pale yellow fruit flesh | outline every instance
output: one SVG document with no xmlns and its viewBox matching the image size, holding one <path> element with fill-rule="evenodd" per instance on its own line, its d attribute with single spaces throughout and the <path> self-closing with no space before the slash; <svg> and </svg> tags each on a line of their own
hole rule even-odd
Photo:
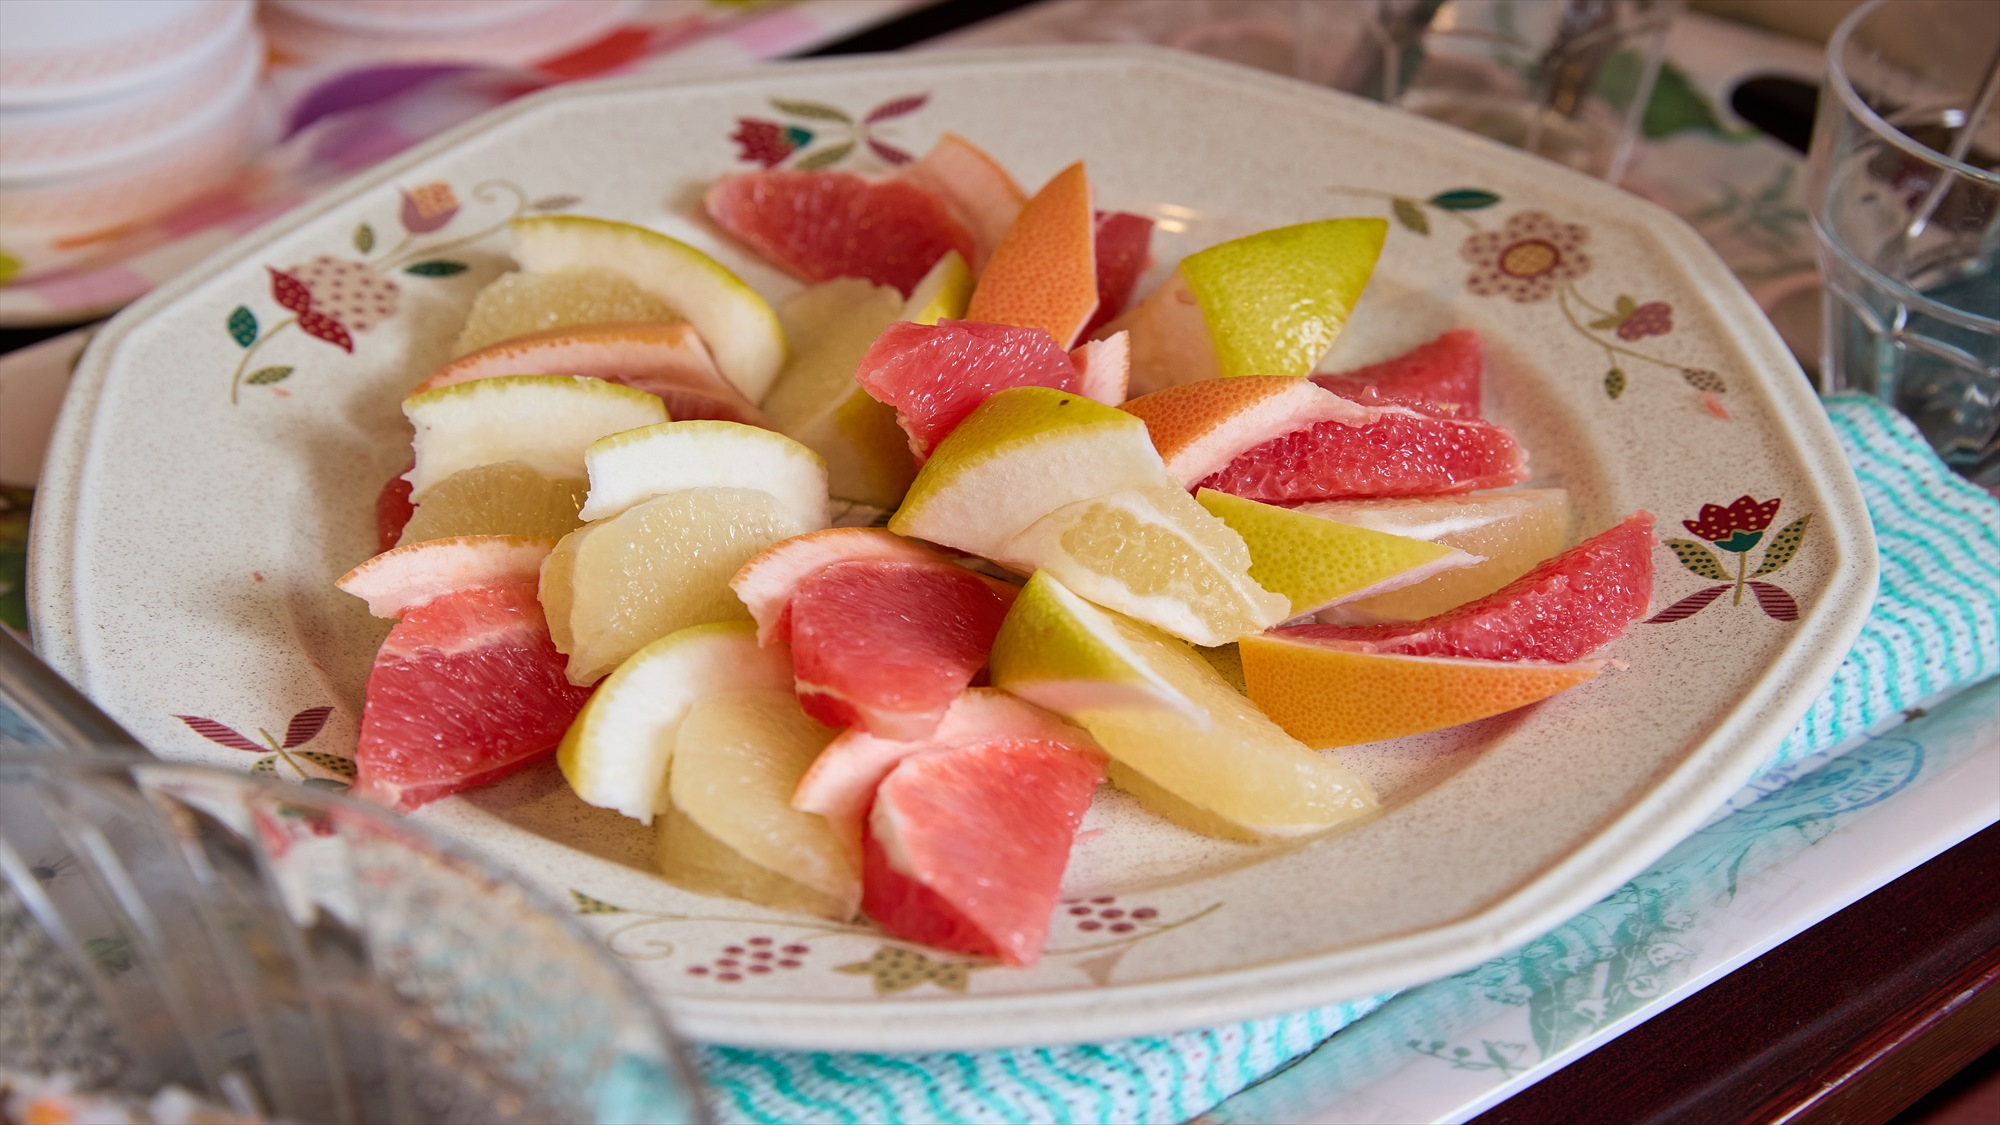
<svg viewBox="0 0 2000 1125">
<path fill-rule="evenodd" d="M 753 555 L 797 532 L 791 518 L 767 492 L 742 489 L 692 489 L 649 500 L 611 519 L 584 526 L 559 543 L 542 572 L 541 597 L 557 648 L 569 657 L 567 673 L 574 684 L 591 684 L 650 641 L 691 625 L 720 621 L 749 621 L 749 613 L 727 583 Z"/>
<path fill-rule="evenodd" d="M 1325 622 L 1359 624 L 1421 620 L 1494 592 L 1567 546 L 1570 517 L 1567 491 L 1560 489 L 1528 489 L 1426 499 L 1320 502 L 1300 505 L 1297 510 L 1360 527 L 1432 542 L 1483 557 L 1482 563 L 1443 572 L 1405 588 L 1342 604 L 1321 614 Z"/>
<path fill-rule="evenodd" d="M 830 494 L 836 498 L 889 509 L 898 503 L 918 470 L 906 436 L 896 422 L 894 409 L 865 394 L 853 377 L 860 360 L 882 330 L 902 317 L 905 301 L 895 289 L 854 278 L 842 278 L 805 289 L 780 307 L 779 316 L 793 355 L 761 406 L 774 427 L 817 452 L 827 460 Z"/>
<path fill-rule="evenodd" d="M 823 817 L 791 807 L 790 797 L 807 768 L 836 733 L 805 716 L 791 690 L 723 693 L 697 701 L 680 726 L 668 781 L 675 816 L 661 826 L 659 856 L 661 871 L 671 881 L 703 892 L 728 894 L 778 909 L 800 909 L 840 921 L 852 917 L 860 903 L 860 876 L 846 848 Z M 729 854 L 721 857 L 686 829 L 690 826 Z"/>
<path fill-rule="evenodd" d="M 518 461 L 464 469 L 437 483 L 416 508 L 397 543 L 403 545 L 462 535 L 519 535 L 558 539 L 582 525 L 578 513 L 587 492 L 587 481 L 549 476 Z"/>
<path fill-rule="evenodd" d="M 453 347 L 454 358 L 514 337 L 553 329 L 612 322 L 674 322 L 683 319 L 670 304 L 617 273 L 597 270 L 571 270 L 541 274 L 515 271 L 503 274 L 480 291 Z"/>
</svg>

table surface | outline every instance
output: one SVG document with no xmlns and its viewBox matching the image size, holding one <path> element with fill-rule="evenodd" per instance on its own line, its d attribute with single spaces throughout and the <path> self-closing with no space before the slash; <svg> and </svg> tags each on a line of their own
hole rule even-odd
<svg viewBox="0 0 2000 1125">
<path fill-rule="evenodd" d="M 1959 1073 L 2000 1075 L 2000 826 L 1995 824 L 1475 1119 L 1483 1124 L 1574 1121 L 1677 1122 L 1776 1121 L 1887 1122 Z M 948 0 L 816 51 L 817 56 L 903 49 L 1029 5 L 1037 0 Z M 0 354 L 68 329 L 0 329 Z"/>
</svg>

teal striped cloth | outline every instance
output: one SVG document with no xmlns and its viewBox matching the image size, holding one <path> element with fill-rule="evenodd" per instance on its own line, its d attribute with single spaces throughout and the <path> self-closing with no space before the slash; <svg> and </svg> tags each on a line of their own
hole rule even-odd
<svg viewBox="0 0 2000 1125">
<path fill-rule="evenodd" d="M 980 1052 L 897 1054 L 775 1052 L 704 1046 L 693 1055 L 715 1115 L 723 1122 L 1177 1122 L 1200 1114 L 1366 1015 L 1389 997 L 1381 996 L 1223 1027 L 1091 1045 Z M 1859 639 L 1827 689 L 1776 750 L 1767 770 L 1842 744 L 1940 692 L 2000 674 L 2000 502 L 1949 472 L 1905 419 L 1870 398 L 1840 397 L 1825 402 L 1841 442 L 1855 469 L 1876 530 L 1882 566 L 1879 592 Z"/>
</svg>

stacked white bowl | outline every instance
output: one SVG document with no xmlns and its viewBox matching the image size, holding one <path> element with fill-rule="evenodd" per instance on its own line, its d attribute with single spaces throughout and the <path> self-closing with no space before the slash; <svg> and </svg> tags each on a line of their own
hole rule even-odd
<svg viewBox="0 0 2000 1125">
<path fill-rule="evenodd" d="M 256 120 L 256 89 L 264 62 L 263 42 L 253 22 L 254 0 L 0 0 L 0 255 L 0 275 L 32 271 L 61 262 L 66 254 L 168 212 L 217 186 L 239 165 L 249 151 Z"/>
<path fill-rule="evenodd" d="M 351 63 L 461 63 L 520 66 L 557 56 L 598 38 L 638 9 L 633 0 L 269 0 L 262 18 L 273 47 L 290 64 L 306 66 Z"/>
</svg>

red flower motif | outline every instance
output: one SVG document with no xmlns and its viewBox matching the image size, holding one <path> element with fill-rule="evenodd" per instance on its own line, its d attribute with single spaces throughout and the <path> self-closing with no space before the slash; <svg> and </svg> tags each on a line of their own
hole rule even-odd
<svg viewBox="0 0 2000 1125">
<path fill-rule="evenodd" d="M 1761 539 L 1762 532 L 1769 527 L 1780 507 L 1781 497 L 1761 502 L 1745 494 L 1726 507 L 1704 503 L 1696 520 L 1684 520 L 1683 524 L 1691 533 L 1728 551 L 1737 552 L 1747 551 Z"/>
<path fill-rule="evenodd" d="M 443 182 L 433 182 L 402 192 L 403 203 L 399 218 L 406 230 L 417 234 L 433 232 L 448 224 L 459 210 L 459 204 L 450 185 Z"/>
<path fill-rule="evenodd" d="M 740 151 L 739 159 L 758 163 L 767 168 L 774 167 L 790 156 L 800 146 L 795 130 L 788 129 L 780 123 L 756 119 L 738 118 L 739 129 L 729 137 L 738 144 Z"/>
<path fill-rule="evenodd" d="M 1618 325 L 1616 333 L 1619 338 L 1634 342 L 1649 336 L 1665 335 L 1672 330 L 1672 308 L 1664 302 L 1654 301 L 1638 306 Z"/>
<path fill-rule="evenodd" d="M 353 350 L 352 336 L 337 320 L 319 313 L 310 311 L 303 311 L 298 314 L 298 323 L 301 329 L 309 335 L 339 347 L 351 354 Z"/>
<path fill-rule="evenodd" d="M 273 298 L 283 307 L 296 313 L 310 313 L 312 306 L 312 294 L 306 286 L 291 275 L 267 266 L 271 279 Z"/>
</svg>

